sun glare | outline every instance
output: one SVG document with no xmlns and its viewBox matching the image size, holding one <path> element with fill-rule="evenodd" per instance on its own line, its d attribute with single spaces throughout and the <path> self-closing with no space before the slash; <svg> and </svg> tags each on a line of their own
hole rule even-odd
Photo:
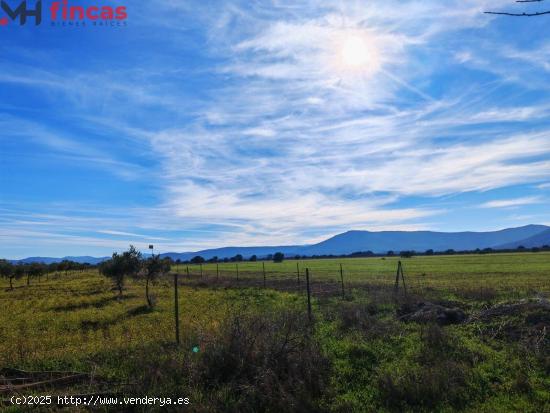
<svg viewBox="0 0 550 413">
<path fill-rule="evenodd" d="M 371 33 L 364 31 L 359 32 L 347 33 L 335 37 L 334 42 L 335 49 L 334 52 L 336 59 L 332 62 L 336 65 L 336 69 L 342 74 L 346 73 L 352 76 L 358 75 L 365 76 L 371 76 L 378 72 L 381 66 L 380 43 L 377 38 Z"/>
<path fill-rule="evenodd" d="M 346 66 L 355 67 L 359 67 L 364 65 L 368 63 L 369 57 L 369 51 L 367 46 L 365 40 L 357 36 L 350 36 L 344 40 L 342 47 L 341 53 L 343 62 Z"/>
</svg>

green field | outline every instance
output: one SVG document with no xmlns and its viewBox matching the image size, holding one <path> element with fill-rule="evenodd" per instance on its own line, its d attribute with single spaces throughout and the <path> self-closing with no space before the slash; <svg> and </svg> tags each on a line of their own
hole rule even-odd
<svg viewBox="0 0 550 413">
<path fill-rule="evenodd" d="M 315 279 L 337 279 L 342 263 L 348 297 L 313 298 L 313 322 L 308 322 L 304 287 L 289 293 L 228 282 L 236 277 L 235 264 L 219 264 L 222 284 L 216 280 L 216 264 L 203 265 L 203 279 L 199 278 L 200 266 L 190 266 L 192 280 L 186 280 L 186 266 L 173 267 L 173 271 L 181 274 L 180 299 L 181 346 L 174 345 L 173 287 L 171 274 L 152 287 L 156 302 L 154 309 L 146 307 L 143 282 L 127 280 L 123 298 L 118 300 L 111 281 L 92 271 L 81 273 L 50 275 L 49 279 L 32 280 L 29 287 L 20 279 L 12 291 L 2 285 L 0 292 L 0 368 L 14 368 L 29 371 L 72 371 L 90 373 L 99 380 L 46 389 L 31 389 L 34 394 L 112 394 L 190 397 L 191 405 L 184 408 L 140 407 L 134 411 L 252 412 L 257 411 L 396 412 L 438 411 L 493 412 L 550 412 L 550 309 L 546 301 L 550 295 L 550 253 L 523 253 L 515 254 L 415 257 L 402 260 L 408 284 L 414 288 L 412 294 L 393 296 L 392 289 L 363 287 L 392 287 L 398 258 L 307 260 L 297 262 L 301 273 L 307 267 Z M 469 317 L 464 322 L 439 325 L 431 319 L 425 322 L 405 321 L 419 301 L 460 309 Z M 265 263 L 267 277 L 295 279 L 297 261 L 288 260 L 280 264 Z M 262 277 L 262 263 L 238 263 L 240 280 Z M 5 402 L 5 411 L 24 411 Z M 483 287 L 492 294 L 476 294 Z"/>
<path fill-rule="evenodd" d="M 394 281 L 398 261 L 402 261 L 406 277 L 413 288 L 432 288 L 449 291 L 488 288 L 502 293 L 521 294 L 536 291 L 550 292 L 550 252 L 539 253 L 515 253 L 430 256 L 417 256 L 406 259 L 389 257 L 301 260 L 287 260 L 282 263 L 263 262 L 251 262 L 208 264 L 202 265 L 202 273 L 206 277 L 215 278 L 218 272 L 221 277 L 236 278 L 238 268 L 239 276 L 257 279 L 261 278 L 264 266 L 268 277 L 290 276 L 299 272 L 303 276 L 306 267 L 310 270 L 311 278 L 317 280 L 335 280 L 340 278 L 340 265 L 342 265 L 345 283 L 356 283 L 391 285 Z M 199 265 L 180 265 L 173 268 L 185 276 L 188 267 L 192 276 L 198 276 L 201 272 Z"/>
</svg>

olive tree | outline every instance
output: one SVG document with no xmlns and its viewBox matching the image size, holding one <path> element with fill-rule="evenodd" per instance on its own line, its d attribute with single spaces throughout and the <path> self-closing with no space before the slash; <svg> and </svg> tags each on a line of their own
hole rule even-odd
<svg viewBox="0 0 550 413">
<path fill-rule="evenodd" d="M 13 290 L 14 267 L 9 261 L 8 261 L 4 259 L 0 260 L 0 275 L 1 277 L 9 279 L 10 287 L 11 290 Z"/>
<path fill-rule="evenodd" d="M 170 261 L 171 260 L 161 259 L 159 254 L 146 260 L 144 264 L 142 273 L 146 281 L 146 288 L 145 292 L 146 296 L 146 300 L 149 307 L 153 307 L 154 303 L 149 293 L 149 287 L 150 283 L 154 281 L 159 277 L 169 272 L 171 268 Z"/>
<path fill-rule="evenodd" d="M 18 263 L 18 264 L 14 266 L 13 278 L 18 279 L 22 278 L 26 273 L 27 272 L 26 267 L 26 265 L 22 263 Z"/>
<path fill-rule="evenodd" d="M 99 269 L 100 273 L 113 280 L 114 283 L 119 292 L 119 297 L 122 297 L 122 292 L 124 285 L 126 276 L 136 276 L 139 272 L 141 268 L 141 254 L 135 247 L 131 245 L 128 251 L 121 254 L 114 252 L 111 259 L 107 260 L 100 264 Z"/>
<path fill-rule="evenodd" d="M 27 285 L 29 285 L 30 277 L 38 277 L 39 283 L 41 280 L 41 278 L 44 273 L 46 269 L 44 264 L 35 262 L 35 263 L 30 264 L 28 268 L 27 269 Z"/>
</svg>

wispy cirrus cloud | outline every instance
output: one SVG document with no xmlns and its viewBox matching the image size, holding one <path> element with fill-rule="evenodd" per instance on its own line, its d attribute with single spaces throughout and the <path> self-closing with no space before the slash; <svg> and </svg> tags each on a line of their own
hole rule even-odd
<svg viewBox="0 0 550 413">
<path fill-rule="evenodd" d="M 504 208 L 517 207 L 519 206 L 535 204 L 543 202 L 540 197 L 522 197 L 524 198 L 509 199 L 505 199 L 497 200 L 486 202 L 480 205 L 481 208 Z"/>
</svg>

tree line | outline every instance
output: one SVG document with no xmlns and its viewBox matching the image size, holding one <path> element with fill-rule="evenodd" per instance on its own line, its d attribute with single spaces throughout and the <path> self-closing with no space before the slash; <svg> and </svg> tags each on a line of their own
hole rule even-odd
<svg viewBox="0 0 550 413">
<path fill-rule="evenodd" d="M 14 263 L 4 259 L 0 259 L 0 277 L 9 280 L 10 289 L 13 289 L 13 281 L 26 277 L 26 284 L 30 285 L 32 279 L 36 279 L 40 282 L 43 276 L 47 277 L 51 274 L 58 274 L 63 273 L 67 274 L 76 271 L 83 271 L 93 266 L 87 263 L 82 263 L 66 260 L 59 262 L 47 264 L 35 262 L 31 263 L 17 262 Z"/>
<path fill-rule="evenodd" d="M 252 255 L 247 259 L 244 258 L 242 254 L 237 254 L 232 257 L 226 257 L 222 259 L 215 256 L 209 259 L 205 259 L 204 257 L 200 256 L 196 256 L 189 260 L 185 260 L 177 259 L 174 263 L 181 264 L 192 264 L 215 263 L 244 262 L 246 261 L 251 262 L 255 262 L 261 259 L 268 261 L 272 261 L 276 263 L 284 262 L 285 256 L 283 252 L 277 252 L 273 254 L 269 254 L 264 257 L 260 258 L 256 255 Z"/>
<path fill-rule="evenodd" d="M 287 258 L 283 253 L 279 252 L 261 257 L 253 255 L 248 258 L 244 258 L 242 254 L 238 254 L 232 257 L 222 259 L 215 256 L 209 259 L 200 256 L 196 256 L 189 260 L 183 260 L 178 259 L 174 261 L 177 264 L 192 264 L 215 263 L 242 262 L 254 262 L 262 260 L 266 261 L 281 262 L 285 259 L 303 260 L 312 259 L 356 258 L 377 257 L 393 257 L 410 258 L 414 256 L 453 255 L 458 254 L 462 255 L 471 254 L 489 254 L 519 252 L 546 252 L 550 251 L 550 246 L 545 244 L 539 247 L 534 247 L 528 248 L 523 246 L 507 249 L 479 248 L 472 250 L 460 250 L 450 249 L 439 251 L 428 249 L 424 251 L 407 250 L 397 251 L 390 250 L 384 253 L 376 253 L 372 251 L 357 251 L 349 254 L 295 255 Z"/>
</svg>

